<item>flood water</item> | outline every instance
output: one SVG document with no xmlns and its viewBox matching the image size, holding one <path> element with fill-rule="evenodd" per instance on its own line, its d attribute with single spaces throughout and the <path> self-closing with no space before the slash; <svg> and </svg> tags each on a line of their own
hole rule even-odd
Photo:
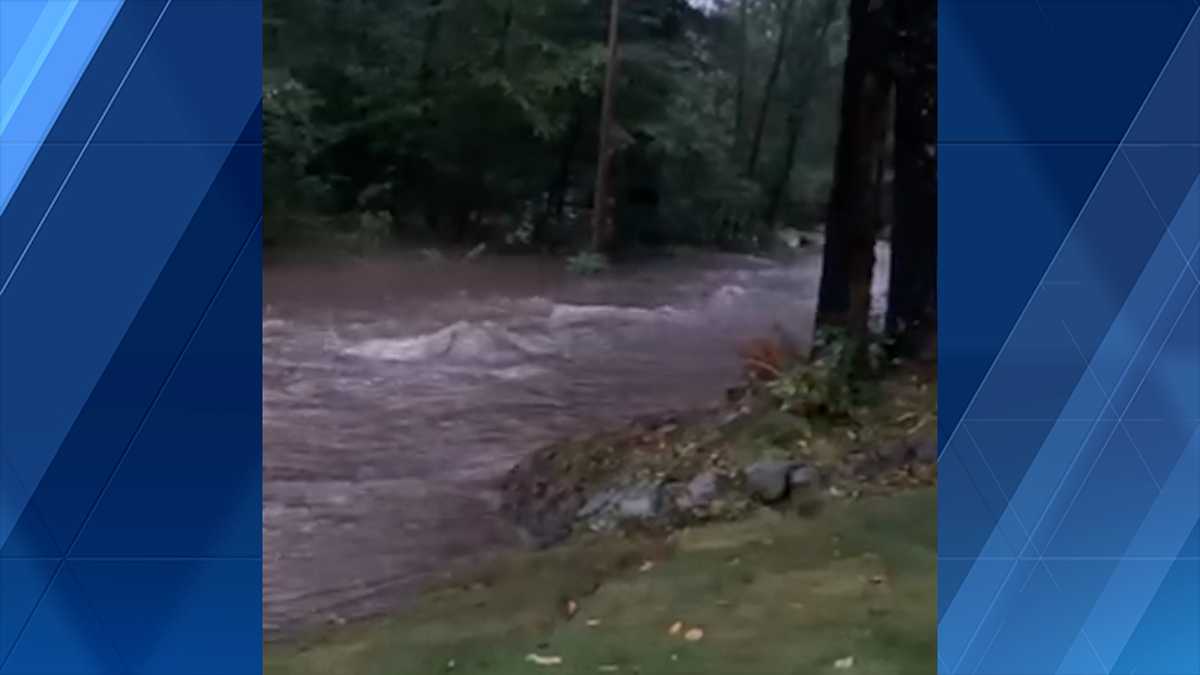
<svg viewBox="0 0 1200 675">
<path fill-rule="evenodd" d="M 387 254 L 368 259 L 272 263 L 264 270 L 264 628 L 275 639 L 331 621 L 352 620 L 402 607 L 432 575 L 451 565 L 521 544 L 517 532 L 498 515 L 498 481 L 522 456 L 547 443 L 650 415 L 711 404 L 739 380 L 738 344 L 779 327 L 798 337 L 810 333 L 820 273 L 820 251 L 810 249 L 786 264 L 745 256 L 694 254 L 636 265 L 595 278 L 571 277 L 561 261 L 514 257 L 429 261 L 412 254 Z M 881 295 L 886 278 L 887 250 L 881 247 L 876 292 Z"/>
</svg>

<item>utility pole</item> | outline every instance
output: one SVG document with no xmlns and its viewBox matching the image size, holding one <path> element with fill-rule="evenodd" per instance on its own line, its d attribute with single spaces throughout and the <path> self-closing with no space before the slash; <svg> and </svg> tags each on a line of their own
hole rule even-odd
<svg viewBox="0 0 1200 675">
<path fill-rule="evenodd" d="M 620 0 L 612 0 L 611 4 L 608 37 L 608 54 L 606 68 L 606 77 L 603 90 L 596 183 L 592 217 L 593 233 L 593 248 L 596 253 L 603 252 L 609 243 L 611 236 L 610 188 L 612 156 L 614 152 L 612 146 L 613 105 L 617 66 L 618 44 L 619 9 Z"/>
</svg>

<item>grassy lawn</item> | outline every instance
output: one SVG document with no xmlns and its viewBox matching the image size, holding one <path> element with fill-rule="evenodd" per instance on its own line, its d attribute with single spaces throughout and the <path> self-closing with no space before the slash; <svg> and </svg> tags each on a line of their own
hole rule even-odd
<svg viewBox="0 0 1200 675">
<path fill-rule="evenodd" d="M 509 675 L 536 673 L 641 673 L 649 675 L 818 675 L 824 673 L 857 673 L 873 675 L 927 675 L 935 672 L 936 587 L 935 490 L 923 490 L 830 506 L 818 518 L 809 520 L 765 514 L 743 522 L 706 526 L 677 534 L 669 544 L 610 537 L 579 540 L 547 552 L 516 555 L 452 586 L 431 592 L 406 614 L 393 619 L 344 628 L 303 645 L 267 645 L 264 671 L 269 675 L 430 675 L 442 673 Z M 561 659 L 556 665 L 540 665 L 526 659 L 530 654 Z M 697 641 L 684 637 L 694 627 L 704 631 Z"/>
</svg>

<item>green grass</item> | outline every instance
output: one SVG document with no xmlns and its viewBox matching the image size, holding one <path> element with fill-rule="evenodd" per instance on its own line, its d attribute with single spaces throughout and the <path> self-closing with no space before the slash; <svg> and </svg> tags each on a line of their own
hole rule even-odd
<svg viewBox="0 0 1200 675">
<path fill-rule="evenodd" d="M 747 521 L 703 527 L 679 533 L 669 546 L 612 537 L 578 541 L 549 552 L 517 555 L 457 584 L 425 596 L 408 614 L 390 620 L 349 627 L 305 645 L 268 645 L 265 661 L 267 675 L 431 675 L 441 673 L 512 675 L 542 672 L 572 674 L 613 672 L 655 675 L 819 675 L 823 673 L 859 673 L 873 675 L 922 675 L 935 672 L 936 573 L 935 491 L 927 490 L 833 506 L 815 520 L 765 515 Z M 703 629 L 704 637 L 695 643 L 668 632 L 674 622 Z M 562 657 L 561 665 L 541 666 L 525 661 L 528 653 Z M 577 602 L 578 612 L 568 619 L 564 608 L 569 599 Z M 854 657 L 850 669 L 835 669 L 836 660 Z M 658 561 L 642 572 L 644 560 Z"/>
</svg>

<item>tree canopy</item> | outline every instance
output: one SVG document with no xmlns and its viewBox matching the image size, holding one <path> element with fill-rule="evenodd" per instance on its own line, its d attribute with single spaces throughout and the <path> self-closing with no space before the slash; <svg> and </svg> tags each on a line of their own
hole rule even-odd
<svg viewBox="0 0 1200 675">
<path fill-rule="evenodd" d="M 573 247 L 585 239 L 596 169 L 609 4 L 608 0 L 276 0 L 266 5 L 264 116 L 268 244 L 322 230 L 472 242 L 487 240 L 542 247 Z M 821 219 L 832 175 L 840 81 L 847 27 L 843 0 L 622 0 L 615 106 L 617 236 L 626 244 L 681 242 L 750 246 L 778 221 L 800 226 Z"/>
</svg>

